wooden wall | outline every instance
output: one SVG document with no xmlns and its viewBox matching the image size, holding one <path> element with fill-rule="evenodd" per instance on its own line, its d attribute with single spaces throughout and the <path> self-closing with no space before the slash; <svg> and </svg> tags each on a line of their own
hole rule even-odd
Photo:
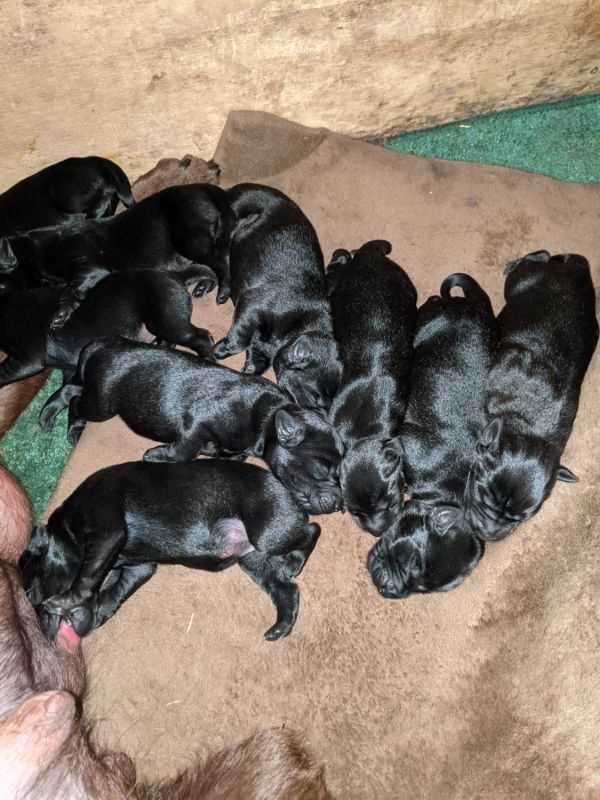
<svg viewBox="0 0 600 800">
<path fill-rule="evenodd" d="M 210 157 L 229 109 L 264 109 L 300 122 L 358 136 L 389 134 L 503 108 L 600 90 L 600 0 L 270 0 L 1 0 L 0 5 L 0 109 L 0 188 L 43 166 L 68 155 L 95 153 L 113 157 L 134 175 L 150 167 L 160 156 L 194 152 Z"/>
</svg>

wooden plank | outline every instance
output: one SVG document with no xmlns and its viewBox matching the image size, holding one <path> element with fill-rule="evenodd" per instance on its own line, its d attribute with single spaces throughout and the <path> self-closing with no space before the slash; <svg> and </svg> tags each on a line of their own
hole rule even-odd
<svg viewBox="0 0 600 800">
<path fill-rule="evenodd" d="M 504 108 L 600 90 L 600 0 L 506 0 L 500 4 L 475 0 L 416 0 L 410 4 L 393 0 L 182 0 L 53 0 L 44 4 L 23 0 L 3 0 L 0 27 L 1 116 L 0 121 L 1 187 L 67 155 L 95 153 L 115 158 L 133 176 L 149 168 L 162 156 L 196 152 L 210 157 L 229 110 L 244 108 L 266 110 L 309 125 L 323 126 L 354 136 L 383 135 Z"/>
</svg>

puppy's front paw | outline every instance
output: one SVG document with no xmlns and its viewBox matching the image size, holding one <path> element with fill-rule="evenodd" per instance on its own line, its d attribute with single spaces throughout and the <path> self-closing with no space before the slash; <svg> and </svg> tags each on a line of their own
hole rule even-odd
<svg viewBox="0 0 600 800">
<path fill-rule="evenodd" d="M 228 342 L 226 337 L 215 344 L 213 348 L 212 352 L 215 358 L 219 360 L 226 358 L 234 354 L 230 352 Z"/>
<path fill-rule="evenodd" d="M 63 309 L 59 308 L 59 310 L 55 313 L 50 322 L 50 328 L 53 330 L 61 329 L 69 319 L 72 315 L 72 311 L 68 309 L 64 308 Z"/>
<path fill-rule="evenodd" d="M 85 421 L 81 420 L 77 420 L 76 422 L 72 422 L 69 426 L 67 434 L 67 440 L 70 445 L 74 446 L 78 443 L 85 428 Z"/>
</svg>

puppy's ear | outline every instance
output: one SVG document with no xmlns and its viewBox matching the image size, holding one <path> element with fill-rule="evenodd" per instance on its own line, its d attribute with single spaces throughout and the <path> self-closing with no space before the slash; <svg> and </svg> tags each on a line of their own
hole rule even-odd
<svg viewBox="0 0 600 800">
<path fill-rule="evenodd" d="M 423 571 L 423 562 L 421 554 L 415 545 L 407 567 L 408 572 L 413 579 L 417 579 L 422 575 Z"/>
<path fill-rule="evenodd" d="M 285 350 L 284 357 L 286 366 L 291 369 L 301 370 L 307 368 L 311 363 L 313 358 L 309 338 L 305 335 L 301 335 Z"/>
<path fill-rule="evenodd" d="M 249 213 L 244 216 L 237 218 L 232 231 L 232 236 L 240 230 L 244 228 L 249 226 L 255 222 L 260 218 L 260 214 L 258 211 L 256 212 Z"/>
<path fill-rule="evenodd" d="M 389 479 L 395 471 L 399 469 L 404 452 L 400 437 L 397 436 L 386 440 L 383 444 L 382 453 L 384 461 L 383 477 Z"/>
<path fill-rule="evenodd" d="M 7 238 L 4 237 L 0 239 L 0 272 L 9 272 L 13 270 L 18 266 L 18 262 L 10 243 Z"/>
<path fill-rule="evenodd" d="M 560 465 L 557 474 L 557 480 L 569 483 L 575 483 L 579 482 L 579 478 L 573 472 L 563 465 Z"/>
<path fill-rule="evenodd" d="M 479 451 L 487 451 L 492 452 L 497 451 L 500 437 L 502 432 L 502 423 L 500 419 L 494 419 L 488 425 L 481 434 L 477 447 Z"/>
<path fill-rule="evenodd" d="M 460 522 L 464 515 L 462 510 L 458 507 L 447 505 L 441 505 L 435 507 L 431 513 L 431 520 L 436 532 L 442 535 L 446 535 L 452 526 Z"/>
<path fill-rule="evenodd" d="M 327 266 L 327 270 L 332 267 L 337 266 L 342 266 L 348 264 L 351 260 L 352 256 L 351 256 L 350 252 L 344 249 L 336 249 L 333 253 L 330 260 L 329 264 Z"/>
<path fill-rule="evenodd" d="M 47 529 L 45 525 L 39 525 L 33 528 L 30 541 L 27 550 L 30 555 L 41 555 L 47 552 L 48 548 L 49 540 Z"/>
<path fill-rule="evenodd" d="M 297 417 L 281 408 L 275 415 L 275 423 L 277 438 L 280 444 L 284 447 L 289 449 L 297 447 L 304 440 L 306 427 L 303 421 Z"/>
</svg>

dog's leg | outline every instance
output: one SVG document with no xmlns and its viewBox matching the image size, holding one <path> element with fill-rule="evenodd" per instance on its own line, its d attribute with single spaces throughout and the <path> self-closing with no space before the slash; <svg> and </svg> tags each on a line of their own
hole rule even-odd
<svg viewBox="0 0 600 800">
<path fill-rule="evenodd" d="M 28 378 L 44 370 L 44 365 L 38 361 L 33 360 L 22 362 L 13 357 L 9 356 L 0 363 L 0 388 L 15 382 Z"/>
<path fill-rule="evenodd" d="M 114 616 L 125 601 L 156 573 L 157 564 L 151 562 L 140 564 L 124 564 L 112 570 L 103 585 L 99 593 L 85 604 L 66 609 L 64 616 L 70 623 L 79 636 L 83 637 L 93 630 L 101 626 Z"/>
<path fill-rule="evenodd" d="M 268 594 L 276 607 L 277 613 L 276 623 L 265 634 L 265 638 L 270 641 L 279 639 L 289 634 L 294 626 L 298 614 L 300 589 L 289 577 L 287 570 L 286 558 L 281 556 L 269 556 L 255 550 L 240 558 L 238 562 L 243 571 L 247 573 L 255 583 Z"/>
<path fill-rule="evenodd" d="M 48 398 L 41 411 L 38 419 L 40 426 L 44 432 L 48 432 L 53 429 L 56 418 L 64 409 L 68 408 L 72 399 L 81 395 L 82 391 L 82 387 L 72 383 L 66 383 L 52 395 Z"/>
<path fill-rule="evenodd" d="M 65 288 L 61 293 L 57 309 L 52 318 L 50 324 L 51 329 L 61 329 L 78 307 L 89 290 L 109 274 L 109 270 L 103 267 L 89 265 L 75 271 Z"/>
<path fill-rule="evenodd" d="M 156 297 L 149 310 L 151 317 L 144 319 L 144 323 L 148 330 L 159 340 L 187 347 L 195 351 L 199 357 L 214 360 L 212 353 L 213 340 L 209 331 L 195 326 L 191 323 L 192 303 L 189 295 L 182 285 L 174 281 L 169 283 L 169 288 L 160 297 Z"/>
<path fill-rule="evenodd" d="M 124 544 L 126 539 L 126 528 L 124 520 L 116 518 L 110 519 L 110 511 L 108 510 L 106 526 L 102 532 L 87 531 L 85 537 L 85 547 L 80 569 L 77 578 L 68 592 L 50 597 L 43 604 L 45 610 L 50 614 L 62 617 L 68 610 L 78 606 L 87 604 L 98 592 Z"/>
<path fill-rule="evenodd" d="M 189 440 L 181 440 L 166 445 L 162 445 L 151 448 L 144 453 L 143 460 L 150 462 L 174 462 L 191 461 L 195 459 L 198 452 L 198 449 L 195 443 Z"/>
<path fill-rule="evenodd" d="M 244 298 L 235 306 L 233 321 L 227 336 L 214 346 L 213 353 L 216 358 L 220 360 L 248 349 L 251 344 L 256 331 L 260 329 L 260 322 L 254 304 Z"/>
<path fill-rule="evenodd" d="M 306 528 L 306 543 L 302 544 L 295 550 L 286 555 L 285 559 L 289 578 L 297 577 L 301 572 L 314 549 L 319 538 L 321 530 L 319 525 L 315 523 L 307 523 Z"/>
</svg>

